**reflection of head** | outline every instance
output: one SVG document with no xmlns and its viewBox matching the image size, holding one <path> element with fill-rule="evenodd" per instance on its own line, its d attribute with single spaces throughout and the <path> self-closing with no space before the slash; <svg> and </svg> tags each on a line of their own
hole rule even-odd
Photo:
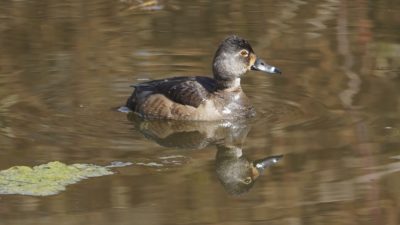
<svg viewBox="0 0 400 225">
<path fill-rule="evenodd" d="M 246 157 L 242 155 L 242 149 L 234 146 L 230 146 L 218 145 L 218 150 L 216 158 L 216 169 L 217 175 L 220 181 L 223 185 L 227 192 L 233 195 L 239 195 L 248 192 L 252 187 L 259 176 L 264 170 L 266 168 L 275 163 L 279 161 L 282 156 L 275 156 L 269 157 L 259 160 L 253 162 L 249 161 Z"/>
<path fill-rule="evenodd" d="M 219 145 L 216 160 L 216 171 L 219 179 L 229 193 L 234 195 L 238 195 L 247 192 L 253 185 L 257 174 L 254 173 L 252 164 L 242 155 L 242 149 L 232 146 L 223 146 Z"/>
<path fill-rule="evenodd" d="M 235 195 L 238 195 L 246 192 L 253 186 L 254 182 L 252 178 L 251 174 L 249 174 L 249 163 L 243 156 L 235 160 L 227 160 L 220 163 L 217 163 L 217 167 L 216 171 L 219 179 L 228 193 Z"/>
</svg>

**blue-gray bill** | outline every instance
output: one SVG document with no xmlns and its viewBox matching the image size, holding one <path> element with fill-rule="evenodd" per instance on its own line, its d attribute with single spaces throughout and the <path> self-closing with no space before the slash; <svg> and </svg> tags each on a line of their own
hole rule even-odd
<svg viewBox="0 0 400 225">
<path fill-rule="evenodd" d="M 278 155 L 274 156 L 270 156 L 259 160 L 254 161 L 253 164 L 259 172 L 261 174 L 265 169 L 274 164 L 278 162 L 283 156 L 284 155 Z"/>
<path fill-rule="evenodd" d="M 252 70 L 265 72 L 270 73 L 276 73 L 280 74 L 282 73 L 281 70 L 273 66 L 269 65 L 262 60 L 258 58 L 257 58 L 255 62 L 251 68 Z"/>
</svg>

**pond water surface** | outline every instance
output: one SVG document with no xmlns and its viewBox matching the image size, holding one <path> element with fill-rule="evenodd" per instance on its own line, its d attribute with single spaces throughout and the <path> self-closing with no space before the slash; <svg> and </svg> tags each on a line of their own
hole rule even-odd
<svg viewBox="0 0 400 225">
<path fill-rule="evenodd" d="M 58 195 L 39 197 L 16 195 L 0 195 L 0 224 L 14 225 L 29 224 L 242 224 L 372 224 L 400 224 L 400 4 L 395 0 L 359 1 L 330 0 L 318 1 L 244 1 L 240 0 L 220 1 L 207 0 L 197 1 L 74 0 L 52 1 L 7 0 L 0 3 L 0 171 L 16 165 L 32 166 L 54 161 L 108 165 L 112 162 L 132 162 L 131 166 L 116 168 L 117 174 L 87 180 L 70 186 Z M 282 76 L 270 76 L 250 71 L 242 80 L 242 87 L 257 109 L 257 116 L 251 120 L 219 123 L 193 123 L 142 121 L 117 111 L 132 92 L 130 85 L 144 80 L 183 75 L 210 75 L 213 54 L 221 41 L 229 34 L 237 34 L 249 40 L 258 56 L 282 70 Z M 237 188 L 229 185 L 224 170 L 230 166 L 279 155 L 284 157 L 249 185 Z"/>
</svg>

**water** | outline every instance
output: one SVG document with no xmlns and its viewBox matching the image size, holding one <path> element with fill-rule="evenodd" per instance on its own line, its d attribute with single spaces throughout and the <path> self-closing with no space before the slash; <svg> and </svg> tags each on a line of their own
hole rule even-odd
<svg viewBox="0 0 400 225">
<path fill-rule="evenodd" d="M 0 3 L 0 170 L 16 165 L 37 165 L 57 160 L 66 163 L 92 163 L 106 166 L 114 162 L 131 162 L 130 166 L 115 169 L 119 174 L 89 180 L 70 186 L 59 195 L 44 197 L 0 195 L 0 224 L 266 224 L 399 224 L 400 186 L 400 51 L 400 5 L 395 1 L 257 1 L 101 1 L 67 1 L 60 2 L 24 1 L 4 1 Z M 132 90 L 129 85 L 144 79 L 153 79 L 179 75 L 210 75 L 212 57 L 220 41 L 233 32 L 248 39 L 259 56 L 283 71 L 283 76 L 270 76 L 250 71 L 242 81 L 242 86 L 258 111 L 257 118 L 243 122 L 194 124 L 139 121 L 115 110 L 124 103 Z M 225 154 L 244 155 L 248 162 L 275 155 L 284 155 L 281 160 L 267 169 L 250 188 L 238 195 L 225 186 L 220 172 Z"/>
</svg>

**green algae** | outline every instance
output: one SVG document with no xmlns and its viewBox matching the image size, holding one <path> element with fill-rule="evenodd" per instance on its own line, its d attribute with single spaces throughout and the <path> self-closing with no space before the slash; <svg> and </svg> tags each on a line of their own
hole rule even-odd
<svg viewBox="0 0 400 225">
<path fill-rule="evenodd" d="M 65 190 L 67 185 L 76 183 L 84 179 L 114 174 L 109 168 L 90 164 L 77 164 L 67 165 L 60 162 L 56 161 L 34 167 L 22 166 L 15 166 L 5 170 L 0 171 L 0 194 L 16 194 L 38 196 L 44 196 L 53 195 Z"/>
</svg>

